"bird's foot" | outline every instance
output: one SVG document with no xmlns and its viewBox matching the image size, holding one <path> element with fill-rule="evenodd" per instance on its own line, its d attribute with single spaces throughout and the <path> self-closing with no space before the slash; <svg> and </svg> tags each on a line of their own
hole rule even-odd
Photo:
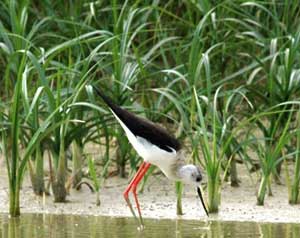
<svg viewBox="0 0 300 238">
<path fill-rule="evenodd" d="M 142 232 L 145 228 L 144 224 L 140 224 L 137 228 L 137 230 L 141 232 L 141 230 Z"/>
</svg>

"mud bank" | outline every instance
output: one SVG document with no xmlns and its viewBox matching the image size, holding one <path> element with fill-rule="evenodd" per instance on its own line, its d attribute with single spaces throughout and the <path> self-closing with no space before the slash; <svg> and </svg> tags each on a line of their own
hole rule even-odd
<svg viewBox="0 0 300 238">
<path fill-rule="evenodd" d="M 185 185 L 183 199 L 183 209 L 184 215 L 180 216 L 176 216 L 176 196 L 174 190 L 174 184 L 169 182 L 164 176 L 160 175 L 152 176 L 145 186 L 144 192 L 139 194 L 139 199 L 144 217 L 151 218 L 191 219 L 208 220 L 270 222 L 279 222 L 300 223 L 300 205 L 292 206 L 288 204 L 287 187 L 283 185 L 272 185 L 273 196 L 267 196 L 265 202 L 265 206 L 257 206 L 255 197 L 256 185 L 252 183 L 248 175 L 240 176 L 241 182 L 241 187 L 233 188 L 228 184 L 224 184 L 222 190 L 222 200 L 219 213 L 211 215 L 207 218 L 194 188 Z M 99 216 L 103 215 L 107 216 L 130 217 L 131 213 L 125 203 L 122 194 L 129 180 L 115 177 L 106 180 L 100 194 L 101 202 L 100 206 L 95 205 L 96 194 L 90 192 L 89 187 L 83 186 L 81 191 L 71 190 L 67 203 L 53 203 L 53 196 L 48 196 L 43 198 L 33 195 L 29 180 L 25 179 L 21 194 L 21 213 L 73 214 L 92 215 Z M 8 189 L 7 180 L 5 174 L 5 167 L 1 165 L 0 184 L 0 212 L 8 212 Z"/>
</svg>

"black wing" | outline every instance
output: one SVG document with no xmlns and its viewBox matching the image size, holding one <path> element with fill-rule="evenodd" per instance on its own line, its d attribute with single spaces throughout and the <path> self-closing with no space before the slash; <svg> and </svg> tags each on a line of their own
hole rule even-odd
<svg viewBox="0 0 300 238">
<path fill-rule="evenodd" d="M 162 149 L 169 152 L 172 152 L 172 149 L 178 151 L 181 146 L 178 140 L 172 136 L 168 134 L 168 132 L 163 128 L 155 124 L 150 121 L 143 118 L 139 117 L 132 113 L 120 107 L 111 101 L 112 100 L 102 93 L 98 88 L 94 87 L 94 88 L 97 93 L 111 109 L 128 128 L 135 136 L 138 136 L 143 138 Z"/>
</svg>

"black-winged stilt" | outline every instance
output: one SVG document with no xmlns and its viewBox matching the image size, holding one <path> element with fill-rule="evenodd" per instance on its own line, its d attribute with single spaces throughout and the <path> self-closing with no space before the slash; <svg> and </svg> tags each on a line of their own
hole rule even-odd
<svg viewBox="0 0 300 238">
<path fill-rule="evenodd" d="M 200 189 L 200 183 L 202 180 L 202 176 L 199 168 L 192 164 L 185 164 L 185 157 L 178 140 L 172 136 L 163 128 L 122 108 L 112 102 L 112 100 L 105 95 L 98 89 L 94 87 L 95 90 L 108 106 L 115 117 L 124 130 L 129 141 L 137 152 L 144 160 L 134 177 L 129 184 L 123 194 L 126 201 L 134 217 L 136 217 L 135 213 L 128 197 L 131 190 L 132 190 L 138 211 L 141 225 L 143 225 L 143 222 L 140 207 L 137 196 L 136 190 L 139 183 L 151 165 L 151 164 L 159 167 L 168 178 L 175 181 L 181 181 L 187 184 L 191 184 L 195 185 L 202 204 L 207 215 L 208 213 Z"/>
</svg>

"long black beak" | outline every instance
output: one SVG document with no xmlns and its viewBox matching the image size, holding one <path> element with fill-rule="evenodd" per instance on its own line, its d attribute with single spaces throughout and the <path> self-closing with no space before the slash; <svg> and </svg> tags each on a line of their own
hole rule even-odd
<svg viewBox="0 0 300 238">
<path fill-rule="evenodd" d="M 197 192 L 200 199 L 203 207 L 207 215 L 208 217 L 209 215 L 209 214 L 205 205 L 203 197 L 201 191 L 200 187 L 197 187 Z"/>
</svg>

